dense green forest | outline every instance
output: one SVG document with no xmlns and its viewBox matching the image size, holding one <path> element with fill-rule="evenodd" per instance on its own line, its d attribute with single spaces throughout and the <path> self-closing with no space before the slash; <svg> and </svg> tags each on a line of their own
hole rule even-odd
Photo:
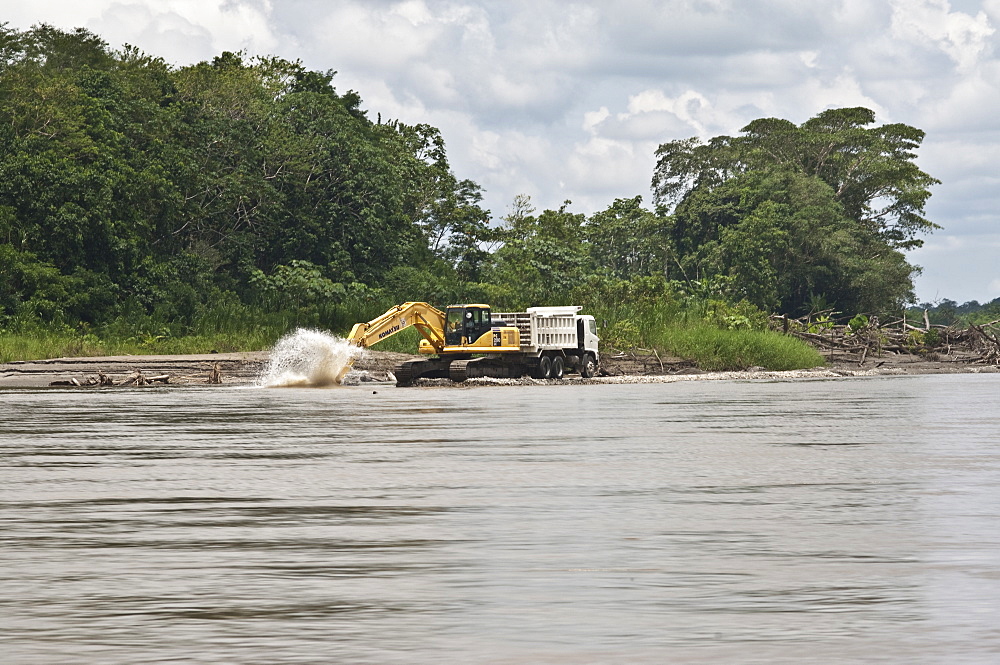
<svg viewBox="0 0 1000 665">
<path fill-rule="evenodd" d="M 581 304 L 598 315 L 606 341 L 619 346 L 676 346 L 666 328 L 763 331 L 770 311 L 798 315 L 831 307 L 849 317 L 857 313 L 900 312 L 911 301 L 914 270 L 901 251 L 920 245 L 919 236 L 937 227 L 923 216 L 933 179 L 913 163 L 924 133 L 908 125 L 876 125 L 873 112 L 860 108 L 826 110 L 800 126 L 781 119 L 757 119 L 734 137 L 676 140 L 659 147 L 651 208 L 639 196 L 618 200 L 591 216 L 572 212 L 572 203 L 539 212 L 525 195 L 517 197 L 501 220 L 482 208 L 481 186 L 452 172 L 440 130 L 371 116 L 357 91 L 338 91 L 335 72 L 308 71 L 301 63 L 226 52 L 210 61 L 176 68 L 131 46 L 116 50 L 83 28 L 69 32 L 42 25 L 23 32 L 0 26 L 0 335 L 23 338 L 62 335 L 74 339 L 80 353 L 108 350 L 111 339 L 161 351 L 263 347 L 294 326 L 316 326 L 341 331 L 402 301 L 484 301 L 504 310 L 536 305 Z M 762 364 L 740 354 L 735 363 Z M 169 344 L 182 339 L 201 341 L 189 346 Z"/>
</svg>

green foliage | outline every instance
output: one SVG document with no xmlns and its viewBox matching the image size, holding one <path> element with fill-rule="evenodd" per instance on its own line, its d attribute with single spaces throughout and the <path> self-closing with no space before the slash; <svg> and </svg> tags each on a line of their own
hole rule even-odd
<svg viewBox="0 0 1000 665">
<path fill-rule="evenodd" d="M 912 277 L 917 271 L 900 251 L 922 245 L 917 235 L 939 228 L 923 216 L 930 186 L 938 183 L 914 165 L 915 151 L 924 137 L 920 130 L 901 124 L 870 127 L 875 116 L 865 108 L 827 110 L 800 126 L 775 118 L 755 120 L 742 130 L 742 137 L 717 137 L 704 144 L 696 138 L 661 144 L 652 184 L 662 211 L 673 208 L 667 230 L 674 264 L 685 280 L 720 274 L 734 277 L 739 295 L 762 308 L 805 314 L 810 294 L 822 293 L 843 310 L 895 311 L 912 298 Z"/>
<path fill-rule="evenodd" d="M 12 321 L 36 320 L 43 322 L 59 324 L 68 321 L 92 322 L 91 311 L 110 306 L 115 300 L 115 288 L 105 276 L 79 267 L 69 274 L 64 274 L 49 262 L 39 260 L 35 254 L 16 250 L 12 245 L 0 244 L 0 328 Z"/>
<path fill-rule="evenodd" d="M 766 313 L 747 301 L 743 300 L 736 303 L 724 302 L 716 306 L 711 316 L 706 320 L 723 329 L 732 330 L 755 330 L 762 331 L 767 329 L 768 318 Z"/>
<path fill-rule="evenodd" d="M 924 138 L 924 132 L 906 125 L 894 124 L 868 128 L 875 122 L 874 113 L 863 107 L 826 110 L 799 126 L 785 120 L 773 118 L 758 119 L 743 128 L 741 137 L 715 137 L 705 145 L 695 138 L 664 143 L 657 150 L 658 161 L 653 180 L 657 203 L 677 205 L 697 189 L 712 189 L 739 175 L 759 171 L 788 171 L 824 182 L 832 191 L 836 202 L 842 206 L 845 215 L 869 233 L 896 249 L 918 248 L 922 242 L 914 237 L 939 227 L 923 217 L 926 202 L 930 196 L 929 186 L 940 183 L 919 169 L 914 162 L 916 150 Z"/>
<path fill-rule="evenodd" d="M 920 330 L 910 330 L 907 334 L 905 343 L 908 350 L 912 353 L 919 351 L 924 345 L 926 336 L 924 332 Z"/>
<path fill-rule="evenodd" d="M 289 265 L 278 265 L 269 276 L 260 270 L 253 270 L 249 279 L 250 286 L 258 290 L 264 298 L 296 307 L 311 306 L 321 306 L 325 304 L 335 304 L 343 300 L 348 291 L 343 284 L 336 283 L 324 276 L 319 268 L 308 261 L 292 260 Z"/>
<path fill-rule="evenodd" d="M 606 346 L 617 349 L 632 349 L 645 346 L 643 336 L 640 330 L 639 322 L 632 318 L 615 318 L 611 324 L 602 331 L 603 340 Z"/>
<path fill-rule="evenodd" d="M 619 199 L 589 218 L 564 206 L 537 212 L 527 196 L 519 196 L 501 224 L 491 224 L 479 185 L 452 172 L 442 134 L 434 126 L 368 119 L 358 92 L 337 92 L 335 72 L 310 72 L 299 62 L 230 52 L 178 69 L 129 45 L 117 52 L 88 30 L 63 31 L 44 25 L 23 32 L 0 26 L 0 352 L 7 358 L 99 353 L 186 352 L 264 348 L 297 326 L 345 331 L 403 301 L 486 302 L 503 311 L 538 305 L 580 304 L 599 318 L 606 343 L 625 348 L 639 346 L 692 355 L 711 366 L 781 365 L 762 350 L 784 348 L 765 334 L 766 310 L 809 311 L 821 297 L 844 311 L 876 311 L 908 300 L 913 269 L 898 250 L 919 245 L 915 236 L 934 227 L 922 214 L 932 180 L 912 164 L 923 133 L 903 125 L 876 126 L 864 108 L 827 111 L 799 127 L 776 119 L 755 120 L 738 137 L 677 141 L 661 145 L 654 181 L 657 210 L 644 209 L 641 197 Z M 412 351 L 418 341 L 406 332 L 382 348 Z"/>
<path fill-rule="evenodd" d="M 583 236 L 589 247 L 591 261 L 596 269 L 606 276 L 621 279 L 644 276 L 660 272 L 664 266 L 665 254 L 664 218 L 640 207 L 642 197 L 637 196 L 631 199 L 618 199 L 608 208 L 591 216 L 583 230 Z"/>
<path fill-rule="evenodd" d="M 1000 297 L 988 303 L 982 304 L 975 300 L 960 304 L 953 300 L 943 299 L 934 303 L 925 302 L 907 309 L 906 314 L 908 320 L 915 325 L 922 327 L 924 325 L 923 312 L 927 312 L 928 320 L 931 324 L 967 326 L 969 324 L 984 324 L 1000 320 Z"/>
<path fill-rule="evenodd" d="M 93 33 L 40 26 L 24 32 L 0 27 L 0 254 L 0 325 L 22 320 L 109 325 L 127 318 L 137 326 L 145 316 L 155 323 L 148 336 L 168 324 L 172 339 L 190 334 L 221 299 L 285 313 L 289 321 L 341 324 L 340 317 L 368 311 L 395 269 L 408 268 L 450 284 L 454 295 L 469 291 L 463 284 L 478 280 L 490 256 L 480 245 L 491 237 L 478 186 L 451 173 L 439 131 L 431 127 L 371 122 L 361 108 L 358 93 L 338 94 L 332 85 L 335 72 L 308 72 L 300 63 L 227 52 L 209 61 L 176 69 L 129 46 L 115 53 Z M 413 293 L 419 300 L 444 293 Z"/>
<path fill-rule="evenodd" d="M 593 304 L 587 308 L 596 317 L 605 354 L 614 350 L 657 349 L 661 355 L 671 355 L 693 360 L 702 368 L 716 370 L 743 369 L 756 365 L 773 370 L 801 369 L 824 365 L 824 360 L 815 350 L 797 339 L 767 330 L 767 314 L 745 301 L 733 303 L 723 298 L 720 292 L 726 288 L 727 279 L 696 284 L 668 282 L 660 276 L 626 282 L 622 281 L 605 283 L 601 291 L 602 302 Z"/>
<path fill-rule="evenodd" d="M 503 303 L 507 308 L 520 309 L 541 302 L 551 305 L 567 305 L 575 288 L 585 281 L 590 267 L 587 248 L 584 242 L 584 215 L 567 212 L 568 200 L 558 211 L 546 210 L 535 217 L 528 198 L 522 196 L 515 204 L 515 210 L 506 217 L 500 235 L 504 245 L 495 254 L 492 267 L 484 273 L 487 282 L 515 286 L 504 294 L 492 293 L 504 298 Z"/>
<path fill-rule="evenodd" d="M 912 297 L 911 268 L 902 254 L 867 234 L 846 217 L 831 188 L 819 180 L 789 171 L 753 171 L 730 178 L 716 187 L 696 189 L 680 203 L 670 220 L 668 233 L 676 253 L 676 264 L 684 278 L 697 275 L 725 275 L 733 279 L 733 294 L 767 310 L 800 313 L 808 312 L 815 293 L 822 292 L 843 309 L 875 311 L 887 308 L 898 309 L 903 301 Z"/>
<path fill-rule="evenodd" d="M 755 366 L 776 370 L 801 369 L 825 365 L 823 358 L 813 349 L 796 338 L 766 330 L 766 315 L 747 303 L 726 306 L 713 313 L 712 320 L 705 320 L 692 315 L 680 298 L 664 298 L 660 303 L 633 308 L 629 303 L 618 303 L 593 310 L 598 321 L 605 354 L 613 350 L 658 349 L 660 354 L 693 360 L 704 370 L 740 370 Z"/>
<path fill-rule="evenodd" d="M 941 338 L 940 334 L 937 330 L 932 328 L 925 333 L 923 342 L 926 347 L 932 348 L 938 346 L 941 342 Z"/>
<path fill-rule="evenodd" d="M 857 333 L 865 329 L 869 324 L 869 317 L 863 314 L 857 314 L 847 323 L 848 335 Z"/>
<path fill-rule="evenodd" d="M 814 334 L 821 334 L 826 331 L 831 329 L 836 323 L 827 315 L 820 315 L 811 321 L 808 326 L 806 332 Z"/>
</svg>

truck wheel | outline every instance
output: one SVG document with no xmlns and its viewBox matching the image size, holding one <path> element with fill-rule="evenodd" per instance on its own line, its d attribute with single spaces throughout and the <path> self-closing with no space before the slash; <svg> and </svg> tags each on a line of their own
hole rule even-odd
<svg viewBox="0 0 1000 665">
<path fill-rule="evenodd" d="M 550 378 L 561 380 L 564 375 L 564 362 L 563 358 L 559 356 L 552 357 L 550 376 Z"/>
<path fill-rule="evenodd" d="M 537 377 L 543 379 L 547 379 L 551 377 L 552 369 L 552 358 L 546 355 L 541 357 L 539 361 Z"/>
<path fill-rule="evenodd" d="M 590 354 L 586 354 L 583 359 L 581 364 L 580 373 L 583 378 L 591 378 L 596 375 L 597 366 L 594 357 Z"/>
</svg>

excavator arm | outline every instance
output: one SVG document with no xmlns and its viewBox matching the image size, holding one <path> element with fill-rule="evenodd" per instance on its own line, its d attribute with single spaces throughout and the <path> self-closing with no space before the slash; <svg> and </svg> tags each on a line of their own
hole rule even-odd
<svg viewBox="0 0 1000 665">
<path fill-rule="evenodd" d="M 445 347 L 445 313 L 424 302 L 407 302 L 390 309 L 380 316 L 366 323 L 355 324 L 348 338 L 348 342 L 363 347 L 369 347 L 411 326 L 416 328 L 437 353 Z"/>
<path fill-rule="evenodd" d="M 385 313 L 366 323 L 358 323 L 354 325 L 347 339 L 348 343 L 364 348 L 369 347 L 409 327 L 415 327 L 433 348 L 435 353 L 440 352 L 445 347 L 445 313 L 424 302 L 407 302 L 389 309 Z M 353 363 L 353 357 L 339 373 L 336 382 L 340 384 Z"/>
</svg>

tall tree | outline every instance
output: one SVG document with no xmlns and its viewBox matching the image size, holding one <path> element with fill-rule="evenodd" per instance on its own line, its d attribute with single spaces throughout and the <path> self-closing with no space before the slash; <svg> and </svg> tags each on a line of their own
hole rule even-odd
<svg viewBox="0 0 1000 665">
<path fill-rule="evenodd" d="M 658 161 L 652 182 L 658 205 L 673 212 L 668 232 L 675 261 L 685 275 L 732 274 L 747 298 L 762 307 L 778 307 L 788 311 L 802 310 L 811 297 L 821 295 L 845 309 L 868 310 L 895 309 L 912 297 L 912 275 L 919 270 L 908 264 L 900 251 L 922 245 L 918 236 L 939 227 L 923 216 L 930 186 L 938 182 L 914 165 L 915 151 L 925 135 L 916 128 L 898 124 L 871 127 L 875 115 L 865 108 L 827 110 L 799 126 L 781 119 L 765 118 L 749 123 L 738 137 L 719 136 L 704 143 L 695 138 L 664 143 L 657 151 Z"/>
<path fill-rule="evenodd" d="M 664 236 L 665 219 L 642 207 L 642 196 L 629 199 L 617 199 L 606 209 L 596 213 L 588 219 L 584 232 L 595 268 L 606 275 L 620 279 L 628 279 L 638 276 L 644 276 L 660 272 L 664 269 L 666 242 Z"/>
<path fill-rule="evenodd" d="M 387 127 L 396 130 L 401 147 L 396 153 L 404 157 L 400 163 L 409 184 L 404 206 L 408 216 L 425 232 L 427 245 L 433 256 L 443 260 L 455 268 L 463 279 L 471 281 L 479 280 L 489 254 L 486 247 L 497 240 L 496 230 L 489 227 L 490 213 L 481 207 L 483 196 L 482 187 L 470 180 L 457 178 L 449 165 L 444 140 L 439 130 L 423 123 L 412 126 L 399 122 L 391 122 Z"/>
<path fill-rule="evenodd" d="M 495 284 L 507 285 L 508 291 L 496 295 L 509 307 L 523 307 L 541 304 L 569 304 L 572 290 L 581 284 L 590 266 L 584 228 L 585 216 L 567 211 L 571 202 L 567 201 L 557 210 L 546 210 L 536 216 L 527 196 L 519 196 L 510 215 L 504 221 L 500 234 L 504 244 L 495 254 L 494 267 L 486 277 Z"/>
<path fill-rule="evenodd" d="M 699 279 L 713 274 L 731 277 L 734 294 L 768 311 L 799 312 L 808 310 L 813 299 L 820 295 L 844 310 L 854 312 L 896 308 L 912 296 L 912 270 L 901 253 L 861 230 L 843 211 L 831 188 L 820 180 L 787 170 L 749 172 L 735 177 L 716 187 L 699 189 L 679 205 L 668 226 L 669 237 L 678 254 L 676 263 L 683 279 Z"/>
<path fill-rule="evenodd" d="M 940 183 L 915 165 L 916 151 L 924 137 L 924 132 L 908 125 L 894 124 L 870 127 L 875 121 L 874 112 L 864 108 L 829 109 L 798 126 L 786 120 L 769 118 L 755 120 L 742 129 L 739 137 L 716 137 L 704 144 L 696 138 L 668 142 L 659 146 L 653 184 L 657 204 L 676 205 L 698 187 L 713 187 L 738 174 L 765 169 L 780 168 L 819 178 L 832 188 L 836 200 L 862 228 L 898 249 L 918 248 L 923 242 L 916 236 L 941 228 L 925 218 L 925 205 L 931 194 L 929 188 Z"/>
</svg>

